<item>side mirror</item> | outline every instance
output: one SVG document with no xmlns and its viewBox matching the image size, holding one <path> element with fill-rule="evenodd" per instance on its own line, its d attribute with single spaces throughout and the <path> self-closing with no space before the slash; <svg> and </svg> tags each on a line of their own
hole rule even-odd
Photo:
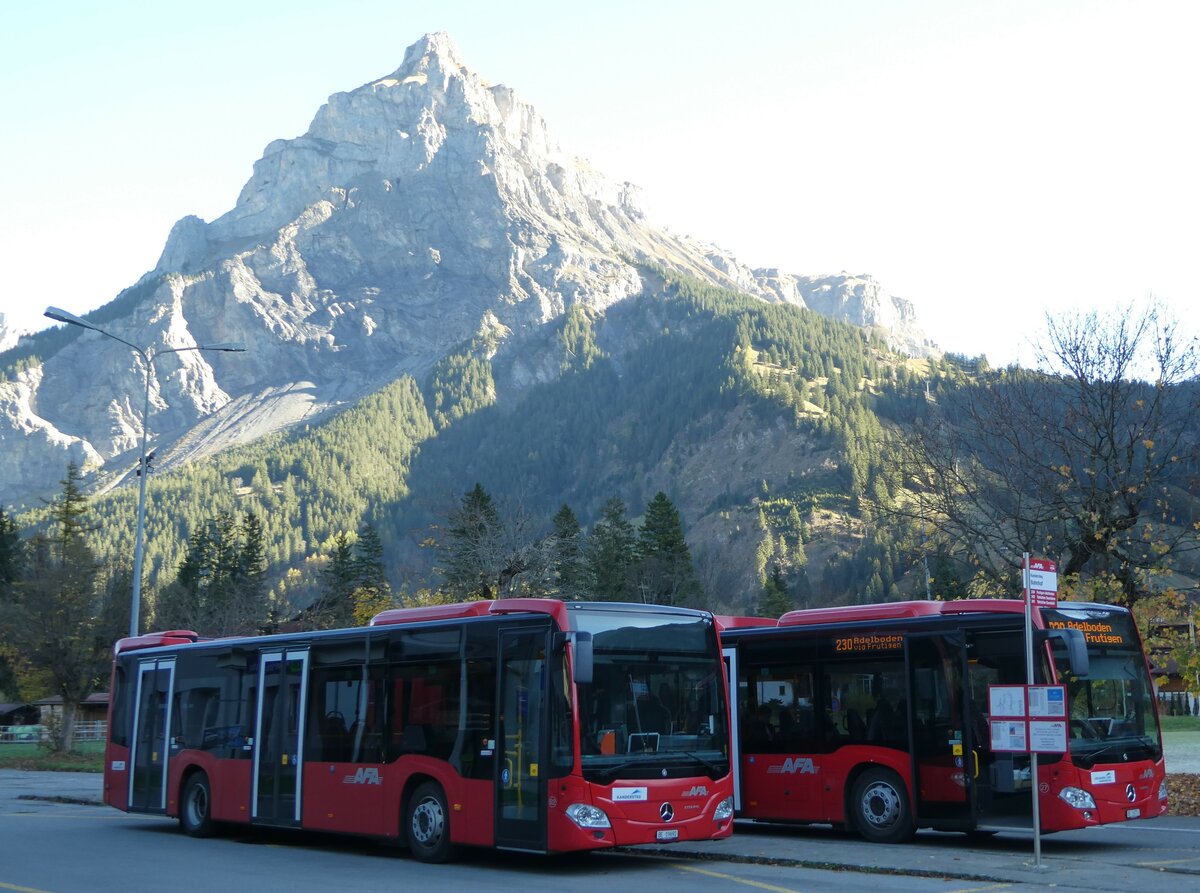
<svg viewBox="0 0 1200 893">
<path fill-rule="evenodd" d="M 592 634 L 588 632 L 574 632 L 574 679 L 577 684 L 589 684 L 593 683 L 594 664 Z"/>
<path fill-rule="evenodd" d="M 1069 666 L 1072 674 L 1078 677 L 1086 677 L 1090 670 L 1090 661 L 1084 634 L 1081 630 L 1066 628 L 1068 629 L 1053 629 L 1045 631 L 1045 640 L 1051 642 L 1051 648 L 1055 647 L 1056 642 L 1061 642 L 1067 651 Z"/>
</svg>

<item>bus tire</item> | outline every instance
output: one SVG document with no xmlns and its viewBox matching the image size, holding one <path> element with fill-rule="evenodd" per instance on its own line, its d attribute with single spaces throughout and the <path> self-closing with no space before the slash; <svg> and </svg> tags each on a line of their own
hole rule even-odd
<svg viewBox="0 0 1200 893">
<path fill-rule="evenodd" d="M 420 861 L 430 863 L 440 863 L 448 861 L 454 857 L 456 850 L 450 839 L 450 816 L 445 795 L 440 785 L 435 782 L 429 781 L 420 785 L 410 798 L 406 818 L 406 835 L 410 851 Z"/>
<path fill-rule="evenodd" d="M 899 776 L 891 770 L 880 768 L 872 768 L 862 773 L 855 782 L 850 800 L 850 821 L 855 830 L 866 840 L 879 843 L 895 843 L 910 839 L 915 831 L 911 808 L 905 786 Z"/>
<path fill-rule="evenodd" d="M 179 820 L 183 831 L 190 836 L 200 838 L 211 837 L 217 829 L 212 817 L 212 800 L 210 783 L 205 772 L 197 772 L 190 776 L 184 785 L 180 801 Z"/>
</svg>

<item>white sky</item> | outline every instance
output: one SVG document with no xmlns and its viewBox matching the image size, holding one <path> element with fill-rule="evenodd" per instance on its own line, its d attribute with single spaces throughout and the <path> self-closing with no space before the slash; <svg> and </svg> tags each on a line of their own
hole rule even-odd
<svg viewBox="0 0 1200 893">
<path fill-rule="evenodd" d="M 214 0 L 185 4 L 159 0 L 61 0 L 52 4 L 4 3 L 0 9 L 0 96 L 0 163 L 7 209 L 0 217 L 1 311 L 33 327 L 48 304 L 81 313 L 108 301 L 154 266 L 173 221 L 189 213 L 211 220 L 229 209 L 268 142 L 302 134 L 324 99 L 394 71 L 406 47 L 428 31 L 448 30 L 469 67 L 493 82 L 505 82 L 538 108 L 563 144 L 611 176 L 641 185 L 652 220 L 724 246 L 749 264 L 800 273 L 865 272 L 916 304 L 923 328 L 945 348 L 1006 363 L 1042 328 L 1044 312 L 1141 304 L 1153 295 L 1165 301 L 1188 335 L 1200 333 L 1200 50 L 1200 2 L 881 0 L 875 2 L 610 0 L 606 3 L 325 0 Z"/>
</svg>

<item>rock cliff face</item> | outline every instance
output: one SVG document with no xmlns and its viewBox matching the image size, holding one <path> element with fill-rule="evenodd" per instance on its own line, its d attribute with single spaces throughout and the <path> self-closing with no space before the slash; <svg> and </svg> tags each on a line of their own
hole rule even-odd
<svg viewBox="0 0 1200 893">
<path fill-rule="evenodd" d="M 21 332 L 13 326 L 9 324 L 4 313 L 0 313 L 0 352 L 5 351 L 17 344 Z"/>
<path fill-rule="evenodd" d="M 412 45 L 394 74 L 330 98 L 302 137 L 270 143 L 231 211 L 210 223 L 188 216 L 174 225 L 156 268 L 111 305 L 102 327 L 126 340 L 160 351 L 223 341 L 244 341 L 249 351 L 238 355 L 192 351 L 160 354 L 152 369 L 150 427 L 158 446 L 159 467 L 256 436 L 358 397 L 405 372 L 419 373 L 485 328 L 515 349 L 528 334 L 578 304 L 598 313 L 643 289 L 636 262 L 648 261 L 769 300 L 793 302 L 863 326 L 883 328 L 897 346 L 917 353 L 924 346 L 909 303 L 893 298 L 870 279 L 845 276 L 814 278 L 748 268 L 709 245 L 648 226 L 631 185 L 611 181 L 558 146 L 538 112 L 506 86 L 492 86 L 465 68 L 448 36 L 434 33 Z M 147 374 L 127 347 L 81 329 L 65 345 L 39 355 L 44 362 L 0 384 L 0 501 L 27 500 L 61 477 L 67 455 L 90 468 L 128 469 L 137 449 Z"/>
</svg>

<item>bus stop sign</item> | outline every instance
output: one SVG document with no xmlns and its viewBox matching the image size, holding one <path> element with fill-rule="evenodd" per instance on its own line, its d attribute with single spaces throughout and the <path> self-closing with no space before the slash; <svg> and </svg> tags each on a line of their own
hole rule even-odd
<svg viewBox="0 0 1200 893">
<path fill-rule="evenodd" d="M 1058 603 L 1058 589 L 1057 564 L 1047 559 L 1030 559 L 1028 564 L 1027 581 L 1027 595 L 1032 606 L 1042 608 L 1056 608 Z"/>
</svg>

